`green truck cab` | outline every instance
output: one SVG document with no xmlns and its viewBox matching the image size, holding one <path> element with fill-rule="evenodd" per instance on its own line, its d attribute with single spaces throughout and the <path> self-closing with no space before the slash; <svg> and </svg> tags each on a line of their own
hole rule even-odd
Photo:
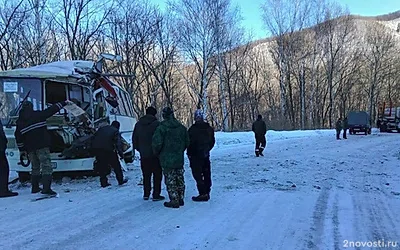
<svg viewBox="0 0 400 250">
<path fill-rule="evenodd" d="M 364 111 L 352 111 L 348 113 L 348 126 L 349 132 L 350 134 L 363 133 L 366 135 L 371 133 L 370 117 L 368 113 Z"/>
</svg>

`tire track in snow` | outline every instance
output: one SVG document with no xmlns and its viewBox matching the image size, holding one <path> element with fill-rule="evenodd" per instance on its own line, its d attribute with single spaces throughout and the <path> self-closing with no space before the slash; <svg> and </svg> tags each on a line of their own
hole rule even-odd
<svg viewBox="0 0 400 250">
<path fill-rule="evenodd" d="M 322 192 L 320 194 L 315 205 L 313 215 L 313 223 L 311 228 L 310 229 L 310 233 L 309 238 L 307 244 L 307 248 L 310 249 L 321 249 L 320 246 L 321 242 L 322 234 L 324 231 L 324 224 L 328 202 L 329 197 L 329 193 L 327 189 L 324 188 Z"/>
</svg>

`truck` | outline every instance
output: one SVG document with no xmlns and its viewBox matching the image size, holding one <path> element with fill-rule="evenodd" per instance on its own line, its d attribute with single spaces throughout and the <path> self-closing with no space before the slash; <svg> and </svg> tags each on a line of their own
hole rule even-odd
<svg viewBox="0 0 400 250">
<path fill-rule="evenodd" d="M 371 134 L 371 132 L 370 117 L 368 113 L 364 111 L 352 111 L 348 113 L 348 125 L 349 133 L 351 134 L 355 134 L 360 132 L 366 134 L 364 135 Z"/>
<path fill-rule="evenodd" d="M 400 132 L 400 106 L 395 106 L 391 101 L 390 103 L 387 107 L 385 102 L 383 105 L 379 107 L 378 117 L 377 122 L 377 127 L 379 128 L 380 132 L 391 132 L 395 131 Z"/>
</svg>

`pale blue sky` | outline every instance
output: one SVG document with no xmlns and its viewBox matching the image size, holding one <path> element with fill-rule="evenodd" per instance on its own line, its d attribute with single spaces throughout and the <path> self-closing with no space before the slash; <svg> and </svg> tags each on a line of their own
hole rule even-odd
<svg viewBox="0 0 400 250">
<path fill-rule="evenodd" d="M 400 10 L 400 0 L 336 0 L 340 5 L 348 7 L 351 14 L 356 14 L 366 16 L 373 16 L 385 14 L 396 11 Z M 243 25 L 248 31 L 252 30 L 255 39 L 259 39 L 267 37 L 264 26 L 260 9 L 261 4 L 265 2 L 265 0 L 232 0 L 233 5 L 238 5 L 241 10 L 242 15 L 243 19 Z M 166 0 L 149 0 L 152 2 L 158 4 L 162 9 L 165 5 Z"/>
</svg>

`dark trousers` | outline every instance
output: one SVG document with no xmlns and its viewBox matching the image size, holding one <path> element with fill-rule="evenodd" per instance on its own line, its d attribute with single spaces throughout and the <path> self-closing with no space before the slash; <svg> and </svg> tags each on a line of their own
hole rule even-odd
<svg viewBox="0 0 400 250">
<path fill-rule="evenodd" d="M 266 145 L 266 140 L 265 135 L 255 135 L 256 142 L 255 149 L 256 152 L 263 151 Z"/>
<path fill-rule="evenodd" d="M 123 183 L 123 175 L 121 166 L 116 152 L 112 151 L 97 149 L 96 151 L 95 149 L 95 154 L 97 162 L 97 170 L 99 173 L 101 186 L 105 187 L 108 183 L 107 175 L 110 174 L 112 168 L 114 170 L 118 183 L 121 184 Z"/>
<path fill-rule="evenodd" d="M 343 129 L 343 138 L 346 139 L 347 139 L 347 135 L 346 132 L 347 134 L 347 129 Z"/>
<path fill-rule="evenodd" d="M 340 136 L 341 130 L 336 129 L 336 139 L 339 140 L 340 140 Z"/>
<path fill-rule="evenodd" d="M 192 170 L 192 174 L 196 182 L 198 191 L 200 195 L 209 194 L 211 190 L 212 183 L 211 178 L 211 166 L 209 157 L 202 158 L 198 158 L 192 157 L 190 160 L 190 166 Z"/>
<path fill-rule="evenodd" d="M 148 158 L 141 158 L 141 168 L 143 177 L 143 181 L 144 197 L 149 197 L 151 192 L 151 179 L 153 176 L 153 197 L 157 197 L 160 196 L 161 192 L 162 173 L 162 169 L 160 165 L 159 159 L 156 157 L 150 157 Z"/>
<path fill-rule="evenodd" d="M 2 193 L 6 193 L 8 190 L 9 170 L 9 167 L 8 160 L 7 160 L 5 152 L 0 152 L 0 194 Z"/>
</svg>

